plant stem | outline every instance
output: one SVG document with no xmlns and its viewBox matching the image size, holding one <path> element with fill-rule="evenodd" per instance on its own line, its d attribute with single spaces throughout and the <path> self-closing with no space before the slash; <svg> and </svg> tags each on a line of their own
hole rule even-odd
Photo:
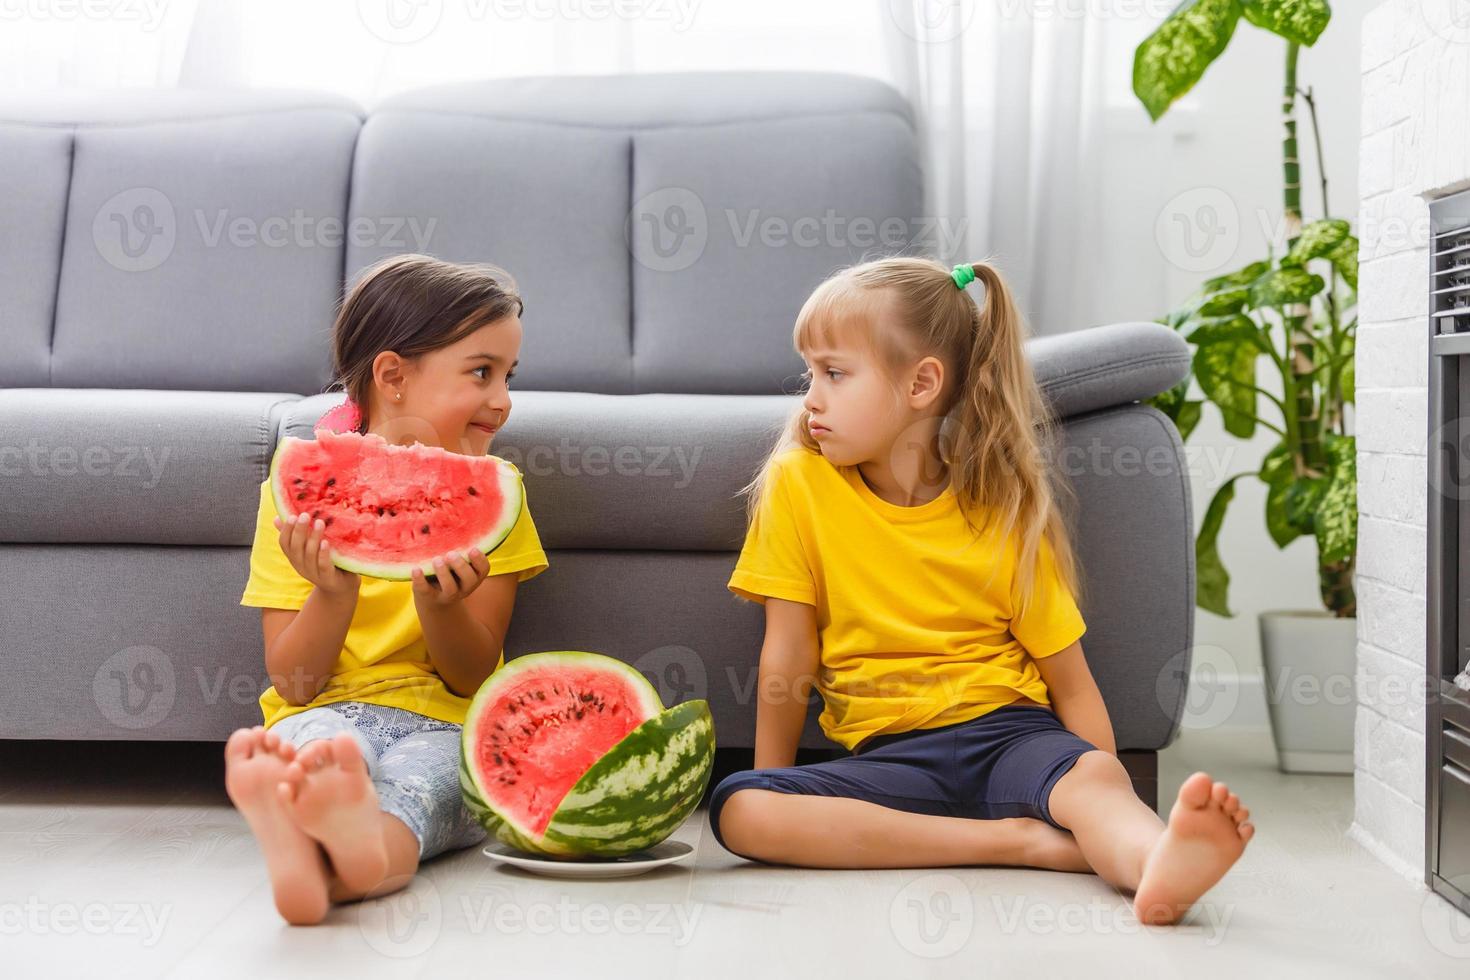
<svg viewBox="0 0 1470 980">
<path fill-rule="evenodd" d="M 1325 427 L 1329 430 L 1336 428 L 1339 435 L 1346 435 L 1344 414 L 1341 409 L 1342 403 L 1339 367 L 1328 371 L 1325 380 L 1321 414 Z M 1326 175 L 1318 118 L 1312 86 L 1304 90 L 1298 90 L 1307 104 L 1312 127 L 1322 198 L 1322 217 L 1326 219 L 1331 216 L 1328 200 L 1328 183 Z M 1329 275 L 1327 288 L 1322 295 L 1330 330 L 1334 358 L 1340 349 L 1339 324 L 1339 313 L 1336 301 L 1336 265 L 1329 263 Z"/>
<path fill-rule="evenodd" d="M 1314 98 L 1312 89 L 1310 85 L 1306 90 L 1298 90 L 1307 104 L 1312 127 L 1322 195 L 1322 213 L 1324 218 L 1328 217 L 1331 213 L 1328 203 L 1328 187 L 1323 161 L 1322 146 Z"/>
<path fill-rule="evenodd" d="M 1309 328 L 1311 304 L 1295 303 L 1282 308 L 1289 363 L 1284 390 L 1294 404 L 1288 412 L 1288 423 L 1295 414 L 1294 444 L 1290 444 L 1295 471 L 1300 476 L 1321 476 L 1320 418 L 1316 402 L 1312 377 L 1315 340 Z M 1281 108 L 1284 130 L 1283 144 L 1284 220 L 1288 238 L 1286 245 L 1288 251 L 1300 236 L 1301 223 L 1300 192 L 1300 174 L 1295 117 L 1296 73 L 1299 45 L 1295 42 L 1287 42 L 1286 75 Z"/>
</svg>

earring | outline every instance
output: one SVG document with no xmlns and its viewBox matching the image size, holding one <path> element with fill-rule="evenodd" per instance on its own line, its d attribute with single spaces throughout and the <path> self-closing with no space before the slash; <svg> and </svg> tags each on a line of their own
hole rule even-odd
<svg viewBox="0 0 1470 980">
<path fill-rule="evenodd" d="M 397 393 L 395 397 L 396 397 L 396 400 L 401 400 L 401 393 Z"/>
</svg>

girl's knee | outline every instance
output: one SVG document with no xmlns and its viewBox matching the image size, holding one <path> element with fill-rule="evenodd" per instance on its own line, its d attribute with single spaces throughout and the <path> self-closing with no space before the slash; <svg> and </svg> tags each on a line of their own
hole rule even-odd
<svg viewBox="0 0 1470 980">
<path fill-rule="evenodd" d="M 776 837 L 775 818 L 769 801 L 778 794 L 771 791 L 752 788 L 744 788 L 733 791 L 720 807 L 717 831 L 727 849 L 741 856 L 753 857 L 763 849 L 763 845 Z"/>
<path fill-rule="evenodd" d="M 1062 778 L 1069 779 L 1074 783 L 1085 782 L 1094 787 L 1103 787 L 1114 785 L 1132 789 L 1131 778 L 1121 761 L 1114 755 L 1103 750 L 1094 749 L 1079 755 L 1072 766 Z"/>
</svg>

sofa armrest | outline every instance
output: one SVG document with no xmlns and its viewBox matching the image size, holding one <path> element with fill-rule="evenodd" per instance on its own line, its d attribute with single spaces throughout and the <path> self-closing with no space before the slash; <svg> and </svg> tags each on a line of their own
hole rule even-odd
<svg viewBox="0 0 1470 980">
<path fill-rule="evenodd" d="M 1154 322 L 1126 322 L 1029 339 L 1025 347 L 1037 381 L 1059 419 L 1148 398 L 1167 390 L 1188 376 L 1192 356 L 1187 342 L 1168 326 Z"/>
</svg>

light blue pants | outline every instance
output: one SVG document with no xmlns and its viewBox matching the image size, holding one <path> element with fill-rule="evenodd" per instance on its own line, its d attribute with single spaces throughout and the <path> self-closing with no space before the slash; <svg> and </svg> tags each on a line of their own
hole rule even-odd
<svg viewBox="0 0 1470 980">
<path fill-rule="evenodd" d="M 461 726 L 406 710 L 356 701 L 348 701 L 312 708 L 280 720 L 269 728 L 299 749 L 315 739 L 329 739 L 341 732 L 348 732 L 359 742 L 379 800 L 380 809 L 400 819 L 417 837 L 421 862 L 443 852 L 468 847 L 485 840 L 488 834 L 463 804 L 459 779 Z"/>
</svg>

